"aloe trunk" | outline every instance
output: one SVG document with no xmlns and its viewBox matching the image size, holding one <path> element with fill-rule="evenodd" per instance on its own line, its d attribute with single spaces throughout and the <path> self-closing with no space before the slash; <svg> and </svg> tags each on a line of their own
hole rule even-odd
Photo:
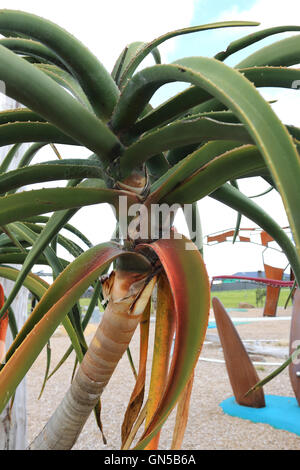
<svg viewBox="0 0 300 470">
<path fill-rule="evenodd" d="M 70 387 L 63 400 L 44 428 L 30 446 L 30 450 L 70 450 L 75 443 L 85 423 L 91 412 L 96 405 L 105 387 L 109 381 L 117 365 L 127 348 L 139 322 L 150 297 L 154 284 L 154 279 L 147 283 L 145 274 L 128 272 L 116 271 L 111 290 L 109 294 L 110 299 L 106 308 L 102 319 L 88 350 Z"/>
</svg>

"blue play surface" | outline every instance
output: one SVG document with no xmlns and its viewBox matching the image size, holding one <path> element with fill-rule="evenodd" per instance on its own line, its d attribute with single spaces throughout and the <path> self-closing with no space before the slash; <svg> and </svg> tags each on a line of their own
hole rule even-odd
<svg viewBox="0 0 300 470">
<path fill-rule="evenodd" d="M 240 308 L 226 308 L 226 310 L 228 313 L 232 311 L 241 311 L 243 312 L 247 310 Z M 239 325 L 251 323 L 248 321 L 244 321 L 240 320 L 242 321 L 233 321 L 234 326 L 235 325 Z M 212 328 L 216 328 L 216 322 L 214 321 L 209 321 L 208 325 L 208 329 Z"/>
<path fill-rule="evenodd" d="M 256 423 L 265 423 L 275 428 L 288 431 L 300 435 L 300 407 L 297 402 L 296 398 L 292 397 L 269 395 L 265 395 L 266 407 L 262 408 L 254 408 L 243 406 L 237 404 L 234 397 L 229 398 L 220 403 L 221 407 L 226 414 L 236 417 L 249 420 Z"/>
<path fill-rule="evenodd" d="M 232 312 L 230 311 L 239 312 L 244 312 L 248 310 L 249 309 L 241 308 L 226 308 L 227 312 Z"/>
<path fill-rule="evenodd" d="M 234 325 L 238 325 L 251 323 L 248 321 L 233 321 Z M 208 326 L 208 328 L 216 328 L 216 322 L 212 321 L 209 321 Z"/>
</svg>

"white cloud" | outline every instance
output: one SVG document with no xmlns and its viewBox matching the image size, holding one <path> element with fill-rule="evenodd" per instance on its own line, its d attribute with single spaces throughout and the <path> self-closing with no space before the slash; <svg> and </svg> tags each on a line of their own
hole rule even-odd
<svg viewBox="0 0 300 470">
<path fill-rule="evenodd" d="M 300 10 L 300 4 L 298 0 L 285 0 L 284 3 L 280 2 L 275 2 L 268 0 L 257 0 L 254 5 L 246 9 L 241 9 L 238 4 L 234 4 L 230 9 L 222 13 L 219 20 L 228 20 L 232 19 L 236 20 L 257 21 L 261 23 L 261 28 L 282 25 L 290 25 L 299 24 Z"/>
</svg>

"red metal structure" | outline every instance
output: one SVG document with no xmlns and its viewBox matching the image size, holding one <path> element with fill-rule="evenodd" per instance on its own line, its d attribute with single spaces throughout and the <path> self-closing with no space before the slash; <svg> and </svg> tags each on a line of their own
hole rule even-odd
<svg viewBox="0 0 300 470">
<path fill-rule="evenodd" d="M 259 277 L 237 276 L 224 275 L 222 276 L 214 276 L 212 279 L 212 283 L 214 280 L 231 279 L 242 280 L 256 282 L 264 284 L 271 287 L 279 287 L 277 288 L 286 287 L 292 287 L 294 283 L 293 281 L 285 281 L 273 279 Z"/>
<path fill-rule="evenodd" d="M 215 276 L 212 280 L 221 279 L 241 279 L 267 284 L 266 293 L 266 299 L 263 314 L 263 316 L 276 316 L 276 311 L 281 287 L 292 287 L 294 282 L 282 281 L 283 274 L 286 268 L 280 268 L 269 265 L 264 260 L 264 254 L 262 254 L 265 273 L 266 278 L 252 278 L 228 276 Z M 269 248 L 275 249 L 282 253 L 282 251 L 268 245 L 275 240 L 266 232 L 258 228 L 240 228 L 236 235 L 236 242 L 248 242 Z M 212 234 L 206 237 L 206 244 L 211 245 L 213 244 L 232 241 L 235 234 L 235 229 L 232 229 Z M 289 230 L 289 227 L 284 227 L 283 230 Z"/>
<path fill-rule="evenodd" d="M 244 395 L 260 380 L 255 368 L 231 319 L 221 302 L 216 298 L 212 298 L 212 304 L 215 318 L 222 347 L 227 370 L 232 389 L 237 403 L 241 405 L 256 408 L 260 408 L 265 407 L 265 401 L 263 389 L 261 388 L 247 396 Z"/>
</svg>

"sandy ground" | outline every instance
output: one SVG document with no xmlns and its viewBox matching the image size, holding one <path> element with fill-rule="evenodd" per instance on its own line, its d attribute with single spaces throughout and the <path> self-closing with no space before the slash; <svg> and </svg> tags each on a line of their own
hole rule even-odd
<svg viewBox="0 0 300 470">
<path fill-rule="evenodd" d="M 300 437 L 286 431 L 277 430 L 266 424 L 256 424 L 238 418 L 234 418 L 224 414 L 219 404 L 228 397 L 232 396 L 232 392 L 224 364 L 207 362 L 200 360 L 196 368 L 194 389 L 192 395 L 189 420 L 182 449 L 248 449 L 252 450 L 269 449 L 300 449 Z M 104 449 L 108 450 L 120 448 L 120 431 L 122 420 L 134 383 L 134 379 L 125 353 L 102 397 L 102 420 L 108 445 L 103 444 L 101 436 L 95 424 L 92 413 L 73 449 Z M 74 362 L 73 354 L 64 365 L 48 382 L 42 398 L 38 398 L 44 375 L 46 354 L 43 350 L 27 376 L 28 396 L 28 443 L 40 431 L 62 399 L 69 384 Z M 287 346 L 289 338 L 289 320 L 276 321 L 271 319 L 267 322 L 256 322 L 236 326 L 243 339 L 271 339 L 278 340 L 271 345 Z M 293 396 L 287 369 L 264 388 L 265 393 L 287 396 Z M 69 340 L 60 327 L 51 341 L 52 355 L 52 366 L 56 365 L 69 345 Z M 161 435 L 160 449 L 169 449 L 172 437 L 172 431 L 175 414 L 172 413 Z M 217 344 L 205 344 L 200 357 L 207 358 L 223 359 L 223 353 Z M 242 312 L 230 311 L 231 317 L 262 317 L 262 309 L 255 309 Z M 138 353 L 139 335 L 137 331 L 132 341 L 131 348 L 136 365 L 138 362 Z M 261 379 L 273 370 L 275 366 L 268 366 L 263 363 L 256 368 Z M 261 359 L 267 362 L 282 362 L 283 360 L 277 357 L 266 356 Z M 87 332 L 88 343 L 92 338 L 95 325 L 89 325 Z M 291 314 L 291 310 L 278 309 L 278 316 L 286 316 Z M 154 325 L 152 323 L 150 344 L 153 344 Z M 216 329 L 208 329 L 209 334 L 216 334 Z"/>
</svg>

